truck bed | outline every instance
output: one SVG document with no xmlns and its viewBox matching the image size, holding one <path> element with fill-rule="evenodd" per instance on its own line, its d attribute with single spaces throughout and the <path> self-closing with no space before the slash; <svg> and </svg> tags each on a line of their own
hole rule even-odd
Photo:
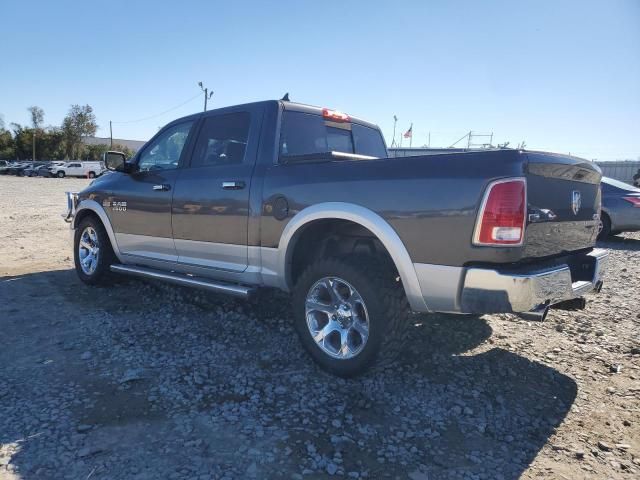
<svg viewBox="0 0 640 480">
<path fill-rule="evenodd" d="M 585 160 L 567 156 L 514 150 L 485 151 L 366 160 L 336 160 L 274 166 L 265 174 L 264 199 L 277 192 L 289 199 L 293 213 L 311 205 L 327 201 L 353 203 L 369 208 L 387 220 L 399 235 L 414 262 L 458 266 L 482 263 L 514 263 L 560 255 L 569 252 L 589 249 L 594 246 L 598 230 L 599 188 L 600 172 L 597 166 Z M 486 187 L 494 180 L 508 177 L 525 177 L 527 182 L 528 212 L 523 246 L 507 247 L 473 246 L 472 238 L 478 212 Z M 262 246 L 276 246 L 286 223 L 265 215 L 262 219 Z M 575 215 L 572 210 L 573 191 L 581 191 L 581 206 Z"/>
</svg>

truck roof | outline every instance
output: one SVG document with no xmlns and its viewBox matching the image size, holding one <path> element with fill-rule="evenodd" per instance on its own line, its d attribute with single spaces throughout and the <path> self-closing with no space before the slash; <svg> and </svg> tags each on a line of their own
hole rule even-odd
<svg viewBox="0 0 640 480">
<path fill-rule="evenodd" d="M 253 102 L 237 105 L 231 105 L 226 107 L 222 107 L 182 117 L 174 120 L 167 125 L 183 121 L 187 119 L 195 119 L 208 114 L 222 113 L 229 108 L 236 108 L 245 106 L 268 105 L 272 105 L 276 104 L 284 110 L 301 112 L 322 115 L 323 107 L 314 106 L 312 105 L 288 101 L 278 100 L 267 100 L 263 101 Z M 372 128 L 378 129 L 379 127 L 373 123 L 349 114 L 350 120 L 351 122 L 363 125 Z M 324 107 L 328 109 L 332 107 Z"/>
<path fill-rule="evenodd" d="M 322 115 L 323 107 L 316 106 L 288 101 L 279 101 L 282 106 L 284 110 L 295 111 L 314 114 Z M 355 117 L 347 112 L 343 112 L 348 114 L 351 122 L 378 129 L 378 126 L 375 124 L 365 120 L 358 117 Z M 324 107 L 325 108 L 332 108 L 330 107 Z"/>
</svg>

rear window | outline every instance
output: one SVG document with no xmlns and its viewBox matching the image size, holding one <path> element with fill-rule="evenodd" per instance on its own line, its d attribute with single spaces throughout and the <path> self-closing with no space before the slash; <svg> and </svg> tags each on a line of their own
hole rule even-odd
<svg viewBox="0 0 640 480">
<path fill-rule="evenodd" d="M 387 156 L 385 146 L 380 132 L 376 129 L 353 123 L 340 123 L 328 121 L 319 115 L 296 112 L 284 111 L 283 116 L 280 143 L 280 157 L 289 157 L 325 153 L 333 151 L 378 157 L 383 158 Z"/>
</svg>

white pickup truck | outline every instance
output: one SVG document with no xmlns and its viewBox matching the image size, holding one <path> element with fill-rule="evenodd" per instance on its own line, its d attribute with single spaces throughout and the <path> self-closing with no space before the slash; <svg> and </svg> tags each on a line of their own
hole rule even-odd
<svg viewBox="0 0 640 480">
<path fill-rule="evenodd" d="M 99 161 L 76 161 L 74 162 L 68 162 L 63 165 L 54 166 L 50 169 L 51 175 L 60 178 L 64 178 L 65 176 L 82 177 L 94 178 L 102 173 L 105 169 L 103 163 Z"/>
</svg>

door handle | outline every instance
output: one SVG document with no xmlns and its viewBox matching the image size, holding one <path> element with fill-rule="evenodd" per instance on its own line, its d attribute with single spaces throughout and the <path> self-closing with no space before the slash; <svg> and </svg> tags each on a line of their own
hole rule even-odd
<svg viewBox="0 0 640 480">
<path fill-rule="evenodd" d="M 222 182 L 222 189 L 233 190 L 237 190 L 242 189 L 246 186 L 244 181 L 226 181 Z"/>
<path fill-rule="evenodd" d="M 154 185 L 153 188 L 154 191 L 166 191 L 170 190 L 170 185 L 165 184 L 162 184 L 158 185 Z"/>
</svg>

